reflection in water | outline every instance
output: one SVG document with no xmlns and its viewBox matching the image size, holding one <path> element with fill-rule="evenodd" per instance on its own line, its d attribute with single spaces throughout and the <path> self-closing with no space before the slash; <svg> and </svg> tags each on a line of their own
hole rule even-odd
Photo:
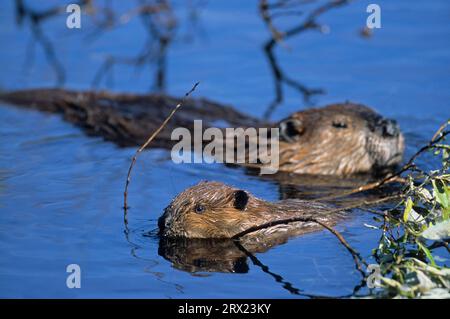
<svg viewBox="0 0 450 319">
<path fill-rule="evenodd" d="M 398 170 L 399 166 L 393 166 L 388 169 L 379 171 L 374 174 L 354 174 L 345 176 L 323 175 L 298 174 L 284 171 L 280 171 L 275 174 L 267 175 L 260 175 L 258 170 L 251 168 L 246 168 L 245 173 L 251 176 L 256 176 L 261 179 L 273 182 L 279 185 L 279 199 L 289 199 L 294 198 L 307 200 L 308 199 L 321 199 L 325 197 L 343 197 L 341 196 L 334 196 L 348 192 L 364 185 L 378 181 Z M 377 198 L 377 190 L 354 193 L 363 199 Z M 395 189 L 396 183 L 386 184 L 382 191 L 384 195 L 391 190 Z"/>
<path fill-rule="evenodd" d="M 158 254 L 171 262 L 175 268 L 185 271 L 192 272 L 214 272 L 237 273 L 247 273 L 249 269 L 247 261 L 247 255 L 236 245 L 235 241 L 227 239 L 223 240 L 215 239 L 186 239 L 182 238 L 178 239 L 165 238 L 161 238 L 159 242 Z"/>
<path fill-rule="evenodd" d="M 249 260 L 254 265 L 270 276 L 286 290 L 291 294 L 311 298 L 334 298 L 338 296 L 328 296 L 312 294 L 307 293 L 300 289 L 295 287 L 292 283 L 286 280 L 280 275 L 270 270 L 270 267 L 261 262 L 254 254 L 266 251 L 277 244 L 275 243 L 271 246 L 266 243 L 263 244 L 253 243 L 248 250 L 240 241 L 228 239 L 203 239 L 167 238 L 161 237 L 159 243 L 158 254 L 171 262 L 174 268 L 192 273 L 205 272 L 238 273 L 247 273 L 249 270 Z M 352 294 L 337 297 L 345 298 L 356 294 L 365 284 L 364 280 L 354 288 Z"/>
<path fill-rule="evenodd" d="M 144 270 L 145 272 L 150 274 L 154 276 L 158 281 L 166 284 L 173 285 L 176 290 L 180 293 L 184 293 L 184 288 L 182 285 L 164 280 L 164 274 L 160 272 L 152 270 L 155 266 L 159 265 L 159 261 L 153 258 L 145 258 L 138 254 L 139 249 L 146 248 L 131 239 L 132 234 L 140 233 L 138 239 L 142 233 L 143 238 L 150 238 L 154 240 L 158 240 L 157 229 L 149 232 L 144 231 L 142 228 L 131 230 L 128 226 L 127 220 L 124 218 L 124 232 L 126 241 L 131 245 L 130 253 L 134 258 L 145 261 L 147 265 Z"/>
<path fill-rule="evenodd" d="M 302 295 L 312 297 L 314 295 L 302 294 L 300 289 L 294 287 L 291 283 L 284 280 L 282 276 L 269 270 L 269 267 L 263 264 L 252 252 L 248 250 L 237 240 L 223 239 L 177 239 L 161 238 L 159 242 L 158 254 L 170 261 L 175 268 L 192 273 L 202 272 L 246 273 L 249 271 L 248 258 L 255 265 L 274 278 L 276 282 L 281 283 L 283 288 L 296 295 Z M 269 249 L 267 245 L 262 246 L 253 245 L 251 249 L 260 252 Z"/>
<path fill-rule="evenodd" d="M 351 294 L 336 296 L 321 295 L 309 293 L 302 289 L 298 288 L 292 283 L 279 274 L 271 270 L 269 265 L 265 264 L 254 255 L 258 253 L 263 253 L 276 246 L 286 242 L 273 238 L 263 242 L 256 242 L 249 239 L 236 240 L 226 239 L 197 239 L 173 238 L 159 237 L 157 229 L 146 231 L 142 228 L 130 230 L 126 224 L 124 232 L 127 242 L 131 245 L 130 251 L 131 255 L 135 258 L 149 263 L 146 267 L 144 271 L 152 275 L 159 281 L 163 283 L 173 285 L 176 290 L 181 293 L 185 293 L 183 286 L 174 282 L 168 281 L 164 279 L 164 274 L 152 269 L 160 263 L 156 259 L 141 256 L 138 251 L 145 248 L 145 244 L 135 242 L 131 239 L 132 235 L 138 235 L 139 241 L 144 238 L 157 241 L 159 242 L 158 253 L 160 256 L 169 261 L 174 268 L 196 275 L 199 273 L 236 273 L 244 274 L 249 272 L 251 264 L 274 279 L 283 289 L 287 290 L 290 294 L 310 298 L 346 298 L 357 295 L 360 289 L 365 287 L 365 283 L 364 278 L 359 284 L 355 286 Z"/>
</svg>

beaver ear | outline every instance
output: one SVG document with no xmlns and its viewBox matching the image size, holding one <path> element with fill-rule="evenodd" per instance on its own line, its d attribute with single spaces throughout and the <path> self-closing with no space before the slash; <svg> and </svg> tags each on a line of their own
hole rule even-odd
<svg viewBox="0 0 450 319">
<path fill-rule="evenodd" d="M 280 137 L 286 141 L 289 142 L 294 142 L 296 138 L 302 134 L 304 130 L 304 126 L 302 121 L 300 119 L 296 118 L 288 118 L 288 119 L 281 121 L 279 125 L 280 133 Z"/>
<path fill-rule="evenodd" d="M 249 195 L 245 191 L 241 190 L 237 190 L 234 194 L 234 208 L 238 209 L 239 210 L 243 210 L 245 209 L 249 199 Z"/>
</svg>

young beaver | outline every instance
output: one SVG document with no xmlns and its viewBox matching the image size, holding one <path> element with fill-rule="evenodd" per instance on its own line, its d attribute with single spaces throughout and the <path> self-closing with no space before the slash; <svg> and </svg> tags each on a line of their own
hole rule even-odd
<svg viewBox="0 0 450 319">
<path fill-rule="evenodd" d="M 317 202 L 298 200 L 284 200 L 273 203 L 257 198 L 245 191 L 234 188 L 219 182 L 202 182 L 187 189 L 174 198 L 158 221 L 160 234 L 164 237 L 199 238 L 230 238 L 252 227 L 262 225 L 272 221 L 281 220 L 296 217 L 313 218 L 330 226 L 343 217 L 343 212 L 330 214 L 331 207 Z M 309 222 L 296 222 L 288 224 L 281 224 L 256 231 L 245 236 L 251 237 L 253 243 L 263 241 L 270 242 L 270 246 L 284 242 L 290 237 L 321 229 L 317 223 Z"/>
</svg>

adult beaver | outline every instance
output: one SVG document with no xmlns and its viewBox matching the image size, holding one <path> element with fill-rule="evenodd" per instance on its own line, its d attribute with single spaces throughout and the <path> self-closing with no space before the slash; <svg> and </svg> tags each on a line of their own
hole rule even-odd
<svg viewBox="0 0 450 319">
<path fill-rule="evenodd" d="M 382 171 L 399 164 L 402 160 L 404 149 L 404 138 L 396 121 L 384 118 L 369 108 L 359 104 L 348 103 L 344 104 L 335 104 L 320 108 L 310 109 L 295 113 L 279 123 L 281 137 L 280 148 L 280 170 L 302 174 L 333 175 L 348 175 L 358 173 Z"/>
<path fill-rule="evenodd" d="M 318 230 L 323 228 L 316 221 L 331 226 L 343 218 L 344 212 L 329 212 L 333 209 L 327 205 L 318 202 L 299 200 L 284 200 L 276 202 L 270 202 L 257 198 L 246 191 L 234 188 L 219 182 L 202 182 L 187 189 L 174 198 L 158 221 L 161 236 L 172 238 L 195 238 L 199 239 L 216 238 L 232 238 L 253 227 L 273 222 L 301 216 L 302 221 L 285 224 L 278 224 L 252 232 L 243 236 L 244 243 L 252 245 L 256 244 L 261 248 L 283 243 L 290 237 Z"/>
<path fill-rule="evenodd" d="M 190 131 L 194 131 L 194 120 L 203 120 L 203 129 L 214 127 L 270 128 L 275 127 L 280 128 L 279 171 L 303 174 L 334 175 L 340 176 L 361 173 L 375 173 L 400 163 L 404 149 L 404 140 L 396 121 L 384 118 L 366 106 L 352 103 L 336 104 L 321 108 L 315 108 L 294 113 L 283 120 L 275 123 L 265 122 L 237 111 L 231 107 L 222 105 L 203 99 L 188 99 L 182 111 L 178 112 L 152 143 L 155 147 L 171 148 L 177 141 L 171 140 L 171 133 L 175 128 L 184 127 Z M 63 114 L 64 119 L 80 126 L 92 135 L 99 135 L 122 146 L 139 145 L 143 143 L 151 132 L 156 130 L 173 108 L 181 100 L 163 95 L 142 95 L 116 94 L 105 92 L 81 92 L 57 89 L 35 89 L 0 94 L 0 100 L 29 108 L 35 108 L 50 112 Z"/>
</svg>

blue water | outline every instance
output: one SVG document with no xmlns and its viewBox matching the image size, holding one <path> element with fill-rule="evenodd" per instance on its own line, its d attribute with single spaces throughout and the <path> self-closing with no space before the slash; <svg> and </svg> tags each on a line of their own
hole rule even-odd
<svg viewBox="0 0 450 319">
<path fill-rule="evenodd" d="M 126 171 L 135 148 L 120 148 L 99 138 L 85 136 L 81 130 L 63 121 L 59 116 L 21 109 L 2 104 L 0 108 L 0 297 L 122 297 L 126 298 L 253 297 L 295 297 L 271 276 L 248 260 L 249 272 L 244 274 L 208 273 L 193 274 L 172 268 L 170 262 L 158 255 L 158 239 L 144 234 L 156 228 L 156 220 L 173 196 L 200 180 L 218 180 L 240 187 L 268 200 L 275 200 L 279 197 L 277 184 L 244 174 L 243 170 L 214 165 L 174 165 L 164 150 L 150 150 L 140 157 L 134 171 L 130 192 L 130 236 L 125 237 L 122 210 L 122 195 Z M 312 87 L 323 87 L 328 93 L 315 99 L 318 104 L 349 100 L 365 103 L 383 114 L 398 119 L 407 139 L 407 157 L 429 139 L 440 124 L 450 117 L 450 3 L 445 0 L 423 1 L 386 1 L 377 1 L 382 9 L 382 27 L 369 39 L 359 38 L 358 31 L 365 23 L 367 1 L 360 1 L 323 15 L 320 20 L 331 27 L 330 34 L 307 33 L 286 42 L 291 50 L 279 48 L 277 52 L 284 69 L 293 77 Z M 194 95 L 231 104 L 242 111 L 261 116 L 273 96 L 272 78 L 261 47 L 268 34 L 257 13 L 256 1 L 210 1 L 201 12 L 201 27 L 205 31 L 192 42 L 177 40 L 170 49 L 168 60 L 168 93 L 181 96 L 196 81 L 202 81 Z M 349 296 L 362 279 L 348 253 L 329 233 L 322 231 L 297 238 L 256 257 L 272 271 L 306 295 Z M 67 71 L 67 88 L 88 89 L 96 71 L 107 53 L 131 55 L 140 49 L 144 33 L 139 21 L 107 32 L 91 43 L 84 40 L 93 28 L 88 19 L 82 20 L 82 30 L 65 29 L 65 17 L 47 22 L 45 31 L 55 43 L 58 56 Z M 33 63 L 27 63 L 27 46 L 32 38 L 27 27 L 18 28 L 15 23 L 13 1 L 1 1 L 0 6 L 0 88 L 19 89 L 55 85 L 55 76 L 37 45 Z M 365 227 L 363 223 L 376 224 L 368 213 L 355 211 L 352 218 L 341 223 L 337 228 L 348 241 L 368 259 L 380 235 L 378 231 Z M 137 74 L 131 67 L 116 67 L 113 86 L 103 82 L 100 88 L 130 92 L 147 92 L 153 80 L 151 69 L 145 68 Z M 298 93 L 287 88 L 285 102 L 274 114 L 275 119 L 306 106 Z M 82 289 L 67 289 L 66 284 L 66 265 L 78 263 L 82 270 Z M 185 5 L 180 1 L 174 3 L 180 16 L 186 16 Z M 126 10 L 128 3 L 114 1 L 115 9 Z M 424 159 L 419 162 L 426 168 L 431 169 L 431 162 Z M 368 293 L 364 287 L 358 294 Z M 181 27 L 179 35 L 187 31 Z"/>
</svg>

